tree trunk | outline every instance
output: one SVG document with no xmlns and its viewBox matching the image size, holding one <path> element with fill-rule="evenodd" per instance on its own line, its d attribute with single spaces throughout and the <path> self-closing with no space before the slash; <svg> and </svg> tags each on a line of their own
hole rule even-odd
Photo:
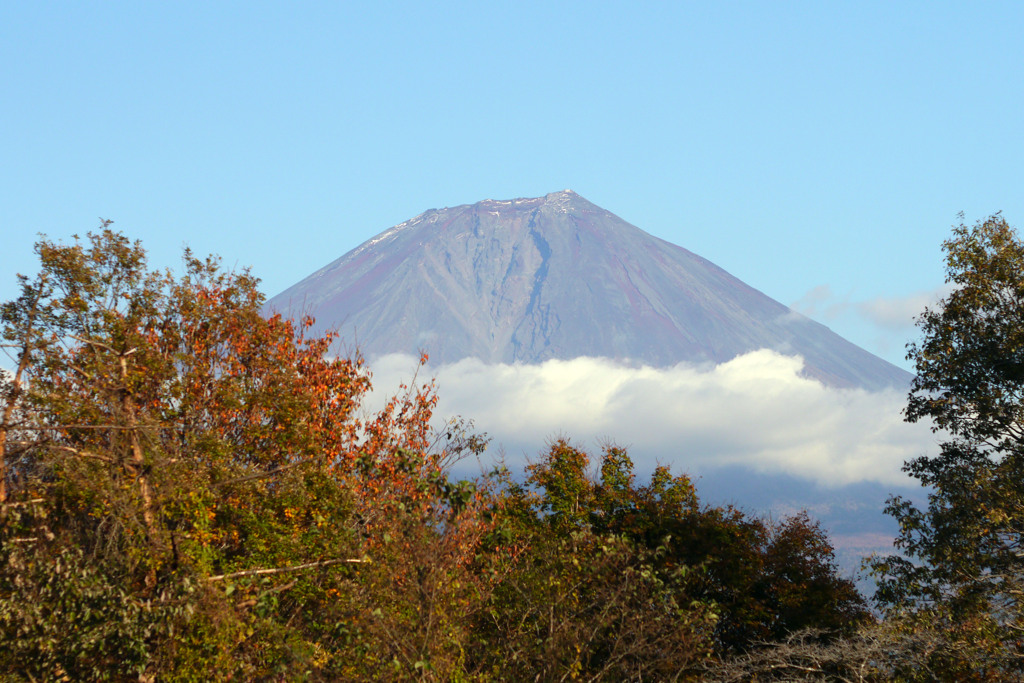
<svg viewBox="0 0 1024 683">
<path fill-rule="evenodd" d="M 157 527 L 153 496 L 149 477 L 145 466 L 144 455 L 139 437 L 136 409 L 128 383 L 127 356 L 136 350 L 135 348 L 119 356 L 122 382 L 121 395 L 121 408 L 127 422 L 130 448 L 130 465 L 125 469 L 134 476 L 139 486 L 139 492 L 142 503 L 142 513 L 147 535 L 147 540 L 154 555 L 157 555 Z M 156 565 L 152 564 L 147 573 L 146 584 L 149 589 L 156 586 Z"/>
</svg>

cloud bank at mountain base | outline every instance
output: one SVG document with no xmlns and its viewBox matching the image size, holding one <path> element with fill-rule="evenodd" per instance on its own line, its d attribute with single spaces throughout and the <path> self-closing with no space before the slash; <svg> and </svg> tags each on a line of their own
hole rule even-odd
<svg viewBox="0 0 1024 683">
<path fill-rule="evenodd" d="M 879 392 L 831 388 L 801 375 L 802 359 L 760 349 L 717 365 L 680 364 L 670 368 L 635 367 L 607 359 L 582 357 L 571 360 L 552 360 L 536 365 L 487 365 L 473 358 L 420 371 L 419 379 L 436 377 L 440 400 L 435 414 L 440 418 L 456 415 L 472 419 L 478 429 L 491 435 L 493 448 L 504 447 L 509 465 L 517 464 L 541 450 L 549 439 L 564 435 L 587 448 L 607 440 L 627 447 L 640 472 L 661 464 L 672 465 L 676 472 L 704 472 L 724 467 L 738 467 L 768 474 L 786 474 L 831 487 L 867 482 L 899 486 L 911 483 L 900 467 L 908 459 L 936 450 L 937 439 L 925 425 L 903 423 L 901 411 L 906 402 L 906 391 L 888 390 Z M 371 407 L 413 374 L 417 360 L 407 355 L 389 355 L 371 360 L 375 393 L 367 405 Z"/>
</svg>

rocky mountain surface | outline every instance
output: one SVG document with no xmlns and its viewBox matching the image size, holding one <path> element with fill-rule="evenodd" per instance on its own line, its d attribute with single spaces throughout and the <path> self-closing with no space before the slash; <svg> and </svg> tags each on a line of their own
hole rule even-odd
<svg viewBox="0 0 1024 683">
<path fill-rule="evenodd" d="M 910 374 L 855 346 L 826 328 L 754 289 L 698 255 L 649 234 L 568 190 L 538 198 L 482 201 L 475 204 L 428 211 L 383 232 L 271 299 L 267 308 L 291 315 L 312 314 L 321 329 L 338 329 L 349 349 L 356 346 L 368 357 L 393 352 L 429 352 L 432 363 L 446 363 L 473 356 L 490 363 L 532 363 L 583 356 L 597 356 L 662 367 L 682 362 L 718 363 L 755 349 L 768 348 L 805 358 L 805 373 L 832 386 L 874 389 L 908 384 Z"/>
</svg>

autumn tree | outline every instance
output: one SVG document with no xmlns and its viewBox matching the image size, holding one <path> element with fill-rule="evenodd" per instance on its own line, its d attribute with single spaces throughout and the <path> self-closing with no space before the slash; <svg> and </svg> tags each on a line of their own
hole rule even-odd
<svg viewBox="0 0 1024 683">
<path fill-rule="evenodd" d="M 874 566 L 880 577 L 878 597 L 891 618 L 907 618 L 911 627 L 944 633 L 947 645 L 931 657 L 943 659 L 935 669 L 947 672 L 949 680 L 991 680 L 1024 675 L 1021 641 L 1024 625 L 1021 597 L 1024 593 L 1024 378 L 1024 245 L 1002 216 L 996 214 L 970 227 L 960 223 L 943 246 L 950 294 L 918 316 L 921 339 L 908 346 L 908 356 L 917 369 L 905 414 L 908 421 L 928 420 L 943 438 L 938 454 L 922 456 L 907 463 L 903 469 L 929 489 L 927 506 L 921 509 L 902 497 L 890 500 L 889 511 L 901 524 L 896 546 L 905 556 L 879 559 Z"/>
<path fill-rule="evenodd" d="M 0 384 L 0 669 L 46 679 L 99 680 L 253 678 L 287 671 L 338 678 L 359 650 L 367 661 L 396 660 L 371 629 L 345 629 L 321 616 L 347 614 L 359 604 L 390 618 L 385 584 L 405 559 L 403 543 L 446 549 L 447 575 L 433 569 L 437 586 L 473 560 L 475 538 L 482 533 L 475 487 L 448 480 L 449 444 L 431 449 L 432 387 L 409 387 L 377 414 L 362 418 L 357 409 L 370 380 L 360 360 L 328 357 L 332 337 L 307 337 L 312 321 L 265 317 L 257 280 L 247 272 L 224 272 L 216 258 L 198 259 L 186 250 L 181 276 L 149 270 L 141 245 L 105 228 L 68 246 L 42 240 L 37 246 L 41 274 L 21 280 L 21 297 L 3 306 L 1 334 L 16 367 Z M 408 631 L 419 630 L 421 617 L 404 613 Z M 419 646 L 419 662 L 439 640 Z M 403 571 L 416 574 L 432 556 Z"/>
</svg>

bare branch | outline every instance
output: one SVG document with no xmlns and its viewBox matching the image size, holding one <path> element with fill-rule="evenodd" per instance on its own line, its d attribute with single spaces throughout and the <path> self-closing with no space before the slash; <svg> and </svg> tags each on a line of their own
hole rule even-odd
<svg viewBox="0 0 1024 683">
<path fill-rule="evenodd" d="M 260 472 L 231 479 L 219 483 L 216 485 L 222 487 L 270 477 L 308 462 L 308 460 L 300 460 L 295 462 L 280 466 L 274 469 L 264 472 Z"/>
<path fill-rule="evenodd" d="M 138 348 L 133 348 L 127 351 L 122 352 L 107 344 L 95 340 L 68 334 L 69 337 L 83 343 L 103 348 L 123 358 L 136 352 Z"/>
<path fill-rule="evenodd" d="M 46 501 L 42 498 L 37 498 L 24 501 L 15 502 L 11 503 L 6 503 L 0 504 L 0 508 L 4 508 L 5 509 L 10 508 L 23 507 L 31 505 L 39 504 Z"/>
<path fill-rule="evenodd" d="M 49 444 L 50 447 L 62 451 L 70 453 L 70 454 L 89 459 L 93 459 L 112 464 L 118 462 L 115 459 L 91 452 L 64 446 Z"/>
<path fill-rule="evenodd" d="M 212 582 L 248 576 L 265 575 L 276 574 L 303 570 L 307 569 L 344 563 L 365 564 L 371 563 L 371 560 L 367 558 L 343 558 L 322 561 L 287 567 L 271 568 L 248 570 L 208 577 L 208 581 Z"/>
</svg>

